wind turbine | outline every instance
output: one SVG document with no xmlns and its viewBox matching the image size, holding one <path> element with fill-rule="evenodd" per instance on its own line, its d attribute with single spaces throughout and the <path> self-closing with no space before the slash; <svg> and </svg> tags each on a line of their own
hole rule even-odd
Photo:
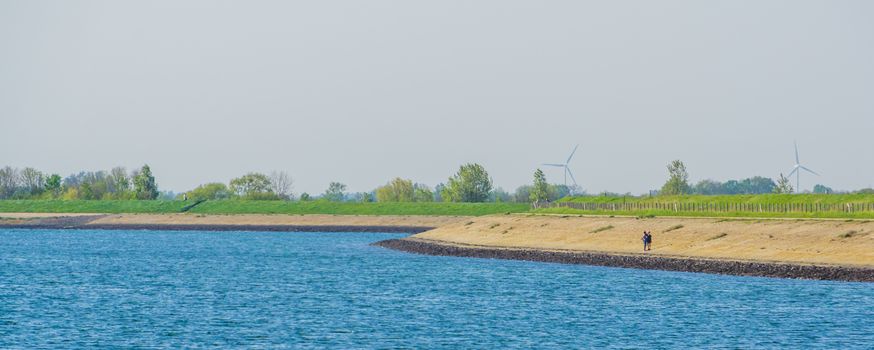
<svg viewBox="0 0 874 350">
<path fill-rule="evenodd" d="M 568 165 L 576 151 L 579 145 L 576 145 L 570 155 L 567 159 L 565 163 L 561 164 L 549 163 L 542 164 L 545 166 L 560 167 L 564 169 L 564 185 L 567 186 L 567 178 L 569 174 L 576 188 L 577 187 L 577 183 L 571 171 L 568 166 Z"/>
<path fill-rule="evenodd" d="M 796 192 L 800 194 L 800 177 L 801 169 L 815 175 L 819 176 L 819 174 L 812 170 L 800 164 L 799 155 L 798 153 L 797 142 L 795 142 L 795 155 L 796 161 L 792 171 L 787 175 L 791 178 L 794 173 L 796 176 Z"/>
</svg>

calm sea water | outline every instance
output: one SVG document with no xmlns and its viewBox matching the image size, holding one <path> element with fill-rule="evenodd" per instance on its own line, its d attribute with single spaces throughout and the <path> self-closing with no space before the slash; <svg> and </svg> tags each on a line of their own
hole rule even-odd
<svg viewBox="0 0 874 350">
<path fill-rule="evenodd" d="M 0 348 L 218 348 L 488 348 L 789 348 L 874 349 L 874 284 L 772 279 L 463 258 L 420 256 L 368 246 L 374 241 L 401 236 L 392 234 L 330 233 L 0 230 Z"/>
</svg>

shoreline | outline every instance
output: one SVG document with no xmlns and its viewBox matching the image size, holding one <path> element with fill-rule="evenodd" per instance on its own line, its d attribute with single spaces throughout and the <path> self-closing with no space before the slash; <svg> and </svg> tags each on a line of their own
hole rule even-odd
<svg viewBox="0 0 874 350">
<path fill-rule="evenodd" d="M 70 226 L 66 225 L 40 224 L 32 225 L 0 225 L 0 228 L 13 229 L 52 229 L 75 230 L 145 230 L 168 231 L 209 231 L 213 232 L 228 231 L 286 232 L 349 232 L 396 233 L 415 234 L 434 229 L 433 227 L 399 226 L 359 226 L 355 225 L 347 226 L 325 225 L 216 225 L 212 224 L 200 225 L 136 224 L 99 224 Z"/>
<path fill-rule="evenodd" d="M 506 248 L 500 247 L 464 246 L 453 244 L 446 244 L 416 238 L 387 239 L 371 244 L 389 249 L 424 255 L 481 258 L 598 266 L 715 274 L 743 276 L 819 280 L 827 280 L 851 282 L 874 282 L 874 269 L 858 267 L 792 264 L 771 262 L 762 262 L 654 256 L 614 254 L 609 253 L 587 252 L 552 251 L 537 249 Z"/>
<path fill-rule="evenodd" d="M 415 234 L 434 229 L 436 227 L 428 226 L 386 225 L 377 224 L 359 225 L 324 225 L 302 224 L 243 224 L 209 223 L 202 224 L 194 223 L 175 223 L 125 222 L 119 223 L 111 221 L 103 223 L 110 215 L 78 215 L 76 216 L 62 216 L 7 223 L 0 223 L 0 228 L 15 229 L 59 229 L 90 230 L 130 230 L 195 231 L 252 231 L 275 232 L 363 232 L 402 233 Z"/>
<path fill-rule="evenodd" d="M 502 215 L 480 217 L 448 216 L 420 217 L 332 215 L 204 215 L 182 214 L 105 214 L 75 215 L 54 214 L 40 217 L 7 217 L 0 220 L 0 228 L 24 229 L 224 231 L 309 232 L 376 232 L 409 234 L 409 237 L 378 242 L 372 245 L 406 252 L 433 255 L 507 259 L 545 262 L 750 276 L 869 282 L 874 282 L 874 235 L 869 235 L 874 229 L 873 222 L 761 221 L 755 220 L 733 221 L 706 219 L 679 219 L 599 218 Z M 657 234 L 657 250 L 643 255 L 638 250 L 638 232 L 644 228 L 653 228 Z"/>
</svg>

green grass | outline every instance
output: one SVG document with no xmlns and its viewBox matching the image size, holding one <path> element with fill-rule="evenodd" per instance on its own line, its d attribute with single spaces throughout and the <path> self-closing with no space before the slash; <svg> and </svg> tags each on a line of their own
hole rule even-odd
<svg viewBox="0 0 874 350">
<path fill-rule="evenodd" d="M 634 216 L 642 219 L 660 217 L 673 217 L 677 216 L 688 217 L 708 217 L 731 218 L 786 218 L 809 219 L 874 219 L 874 212 L 855 212 L 851 213 L 845 212 L 741 212 L 737 211 L 715 212 L 683 211 L 661 210 L 640 210 L 642 211 L 628 210 L 624 211 L 620 210 L 613 211 L 597 210 L 584 210 L 568 208 L 546 208 L 530 211 L 533 214 L 589 215 L 593 215 L 604 216 L 608 215 L 623 216 Z"/>
<path fill-rule="evenodd" d="M 48 213 L 168 213 L 179 212 L 188 203 L 183 201 L 145 201 L 123 200 L 0 200 L 0 212 L 25 212 Z"/>
<path fill-rule="evenodd" d="M 207 201 L 190 209 L 189 213 L 210 214 L 322 214 L 355 215 L 460 215 L 479 216 L 493 214 L 525 212 L 529 210 L 529 204 L 503 203 L 344 203 L 318 201 L 308 202 L 261 201 L 243 201 L 227 200 L 225 201 Z M 193 203 L 193 201 L 155 201 L 77 200 L 66 201 L 56 200 L 0 200 L 0 212 L 86 213 L 180 213 L 184 207 Z"/>
<path fill-rule="evenodd" d="M 768 218 L 819 218 L 874 219 L 874 211 L 814 211 L 768 212 L 731 210 L 730 204 L 765 205 L 805 204 L 840 205 L 851 203 L 870 206 L 874 201 L 874 195 L 867 194 L 839 195 L 824 195 L 805 194 L 801 195 L 754 195 L 708 196 L 620 197 L 607 197 L 599 196 L 566 198 L 559 202 L 619 204 L 623 203 L 700 204 L 721 205 L 720 210 L 706 211 L 675 211 L 669 206 L 665 209 L 623 210 L 587 210 L 568 208 L 548 208 L 531 211 L 529 205 L 524 203 L 344 203 L 319 201 L 303 202 L 226 200 L 222 201 L 208 201 L 194 207 L 188 212 L 202 214 L 292 214 L 385 215 L 459 215 L 478 216 L 494 214 L 530 212 L 534 213 L 572 215 L 612 215 L 633 216 L 643 218 L 661 216 L 720 217 L 731 218 L 755 217 Z M 184 207 L 193 203 L 192 201 L 138 201 L 116 200 L 0 200 L 0 212 L 90 213 L 180 213 Z"/>
<path fill-rule="evenodd" d="M 838 204 L 849 203 L 874 203 L 874 194 L 760 194 L 758 195 L 698 195 L 664 196 L 627 197 L 617 196 L 588 196 L 566 197 L 558 201 L 565 202 L 606 203 L 707 203 L 713 204 L 726 203 L 764 204 L 803 203 Z"/>
<path fill-rule="evenodd" d="M 258 201 L 229 201 L 208 201 L 197 206 L 190 210 L 191 213 L 214 214 L 327 214 L 350 215 L 456 215 L 479 216 L 493 214 L 525 212 L 529 210 L 529 204 L 501 203 L 454 203 L 432 202 L 394 203 L 345 203 L 318 201 L 308 202 Z"/>
<path fill-rule="evenodd" d="M 698 195 L 664 196 L 629 197 L 613 196 L 588 196 L 566 197 L 559 200 L 559 202 L 600 203 L 618 204 L 623 203 L 670 203 L 693 204 L 727 204 L 731 203 L 738 204 L 819 204 L 874 203 L 874 194 L 762 194 L 758 195 Z"/>
<path fill-rule="evenodd" d="M 826 218 L 867 219 L 874 218 L 874 194 L 802 194 L 798 195 L 780 194 L 765 194 L 761 195 L 727 195 L 707 196 L 701 195 L 626 197 L 592 196 L 569 197 L 552 204 L 558 206 L 565 205 L 576 206 L 576 208 L 560 207 L 537 209 L 535 213 L 603 215 L 623 215 L 643 217 L 654 216 L 742 217 L 807 218 Z M 850 204 L 849 211 L 846 204 Z"/>
</svg>

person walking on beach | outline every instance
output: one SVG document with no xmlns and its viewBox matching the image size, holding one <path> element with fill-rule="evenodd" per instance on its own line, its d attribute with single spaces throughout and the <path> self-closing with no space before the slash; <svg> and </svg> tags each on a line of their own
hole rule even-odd
<svg viewBox="0 0 874 350">
<path fill-rule="evenodd" d="M 641 239 L 643 243 L 644 247 L 644 249 L 642 250 L 646 251 L 648 247 L 648 242 L 649 236 L 647 231 L 643 231 L 643 235 Z"/>
<path fill-rule="evenodd" d="M 652 236 L 651 231 L 648 231 L 646 234 L 646 244 L 645 242 L 646 249 L 644 250 L 651 250 Z"/>
</svg>

